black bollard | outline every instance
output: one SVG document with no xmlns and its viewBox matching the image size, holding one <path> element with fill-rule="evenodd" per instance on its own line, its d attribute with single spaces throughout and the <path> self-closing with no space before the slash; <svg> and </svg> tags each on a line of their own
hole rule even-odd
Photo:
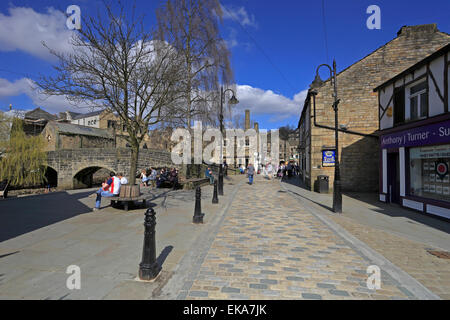
<svg viewBox="0 0 450 320">
<path fill-rule="evenodd" d="M 214 191 L 212 201 L 213 204 L 217 204 L 219 203 L 218 196 L 218 189 L 217 180 L 215 180 L 214 183 Z"/>
<path fill-rule="evenodd" d="M 218 188 L 218 193 L 221 197 L 222 196 L 224 195 L 223 186 L 223 174 L 222 167 L 220 167 L 219 175 Z"/>
<path fill-rule="evenodd" d="M 204 215 L 201 211 L 201 188 L 198 186 L 196 189 L 196 194 L 195 209 L 193 219 L 193 223 L 198 224 L 199 224 L 203 223 L 203 219 Z"/>
<path fill-rule="evenodd" d="M 140 280 L 148 281 L 156 278 L 161 269 L 157 262 L 156 257 L 155 230 L 156 223 L 155 212 L 151 207 L 145 212 L 145 223 L 144 221 L 145 230 L 143 252 L 142 261 L 139 265 L 139 276 Z"/>
</svg>

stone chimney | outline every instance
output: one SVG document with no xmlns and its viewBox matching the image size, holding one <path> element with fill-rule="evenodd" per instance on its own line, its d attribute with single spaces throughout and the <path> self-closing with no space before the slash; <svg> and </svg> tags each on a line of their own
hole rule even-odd
<svg viewBox="0 0 450 320">
<path fill-rule="evenodd" d="M 255 122 L 254 124 L 254 128 L 256 132 L 259 132 L 259 126 L 258 122 Z"/>
<path fill-rule="evenodd" d="M 66 113 L 66 120 L 68 121 L 72 121 L 73 120 L 71 116 L 69 111 L 64 112 Z"/>
<path fill-rule="evenodd" d="M 416 34 L 431 34 L 439 31 L 436 24 L 432 24 L 428 24 L 411 26 L 403 26 L 397 33 L 397 37 L 404 36 L 412 36 Z"/>
<path fill-rule="evenodd" d="M 11 112 L 12 108 L 12 104 L 9 105 L 9 109 Z"/>
<path fill-rule="evenodd" d="M 245 110 L 245 130 L 249 130 L 250 128 L 250 110 L 246 109 L 248 110 Z"/>
</svg>

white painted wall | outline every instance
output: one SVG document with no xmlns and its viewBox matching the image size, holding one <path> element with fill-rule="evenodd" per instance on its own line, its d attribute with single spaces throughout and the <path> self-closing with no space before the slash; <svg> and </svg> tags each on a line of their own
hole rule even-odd
<svg viewBox="0 0 450 320">
<path fill-rule="evenodd" d="M 84 118 L 79 119 L 71 121 L 72 124 L 74 124 L 98 128 L 100 127 L 100 116 L 98 115 L 96 116 L 95 116 Z"/>
<path fill-rule="evenodd" d="M 426 205 L 427 213 L 435 214 L 436 215 L 450 219 L 450 210 L 446 208 L 439 207 L 431 205 Z"/>
<path fill-rule="evenodd" d="M 416 210 L 423 211 L 423 203 L 410 200 L 406 199 L 403 199 L 403 206 L 411 208 Z"/>
<path fill-rule="evenodd" d="M 392 84 L 387 87 L 383 90 L 379 91 L 380 97 L 380 102 L 383 107 L 386 107 L 393 93 L 394 87 Z M 381 130 L 393 127 L 393 118 L 394 120 L 393 113 L 391 117 L 387 116 L 387 111 L 383 116 L 380 121 L 380 128 Z M 393 106 L 393 102 L 392 100 L 388 107 Z M 380 115 L 384 112 L 380 109 Z"/>
<path fill-rule="evenodd" d="M 427 66 L 422 66 L 421 68 L 414 70 L 414 77 L 412 72 L 400 79 L 395 81 L 395 84 L 390 84 L 385 87 L 380 89 L 378 93 L 379 95 L 381 104 L 385 107 L 390 98 L 395 87 L 399 87 L 408 82 L 425 74 L 427 70 Z M 444 113 L 444 102 L 440 99 L 430 75 L 428 81 L 429 117 L 435 116 Z M 430 70 L 435 78 L 441 93 L 444 97 L 444 78 L 445 56 L 443 55 L 430 62 Z M 410 119 L 410 111 L 409 88 L 425 80 L 427 78 L 423 78 L 420 80 L 416 81 L 405 88 L 405 120 Z M 393 121 L 394 117 L 388 117 L 386 112 L 380 120 L 380 130 L 391 128 L 394 126 Z M 448 89 L 450 92 L 450 78 L 448 84 Z M 380 116 L 383 112 L 380 108 Z M 449 72 L 449 79 L 450 77 L 450 70 Z"/>
<path fill-rule="evenodd" d="M 437 92 L 433 81 L 430 76 L 428 81 L 429 91 L 429 117 L 444 113 L 444 105 Z M 430 62 L 430 70 L 433 74 L 442 96 L 444 96 L 444 81 L 443 77 L 444 71 L 444 55 Z"/>
</svg>

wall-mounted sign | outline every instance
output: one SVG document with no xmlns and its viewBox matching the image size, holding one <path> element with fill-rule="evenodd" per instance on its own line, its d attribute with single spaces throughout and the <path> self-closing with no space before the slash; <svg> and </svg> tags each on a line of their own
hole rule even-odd
<svg viewBox="0 0 450 320">
<path fill-rule="evenodd" d="M 323 150 L 322 153 L 322 166 L 325 167 L 330 167 L 335 166 L 335 150 Z"/>
<path fill-rule="evenodd" d="M 429 145 L 431 144 L 448 143 L 450 142 L 450 120 L 448 120 L 443 122 L 414 128 L 400 132 L 382 136 L 380 140 L 381 140 L 381 148 L 390 148 L 409 147 Z"/>
</svg>

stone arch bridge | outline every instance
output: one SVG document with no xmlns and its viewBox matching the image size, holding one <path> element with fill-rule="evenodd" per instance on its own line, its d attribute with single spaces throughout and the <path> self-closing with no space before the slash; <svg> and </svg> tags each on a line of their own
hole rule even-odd
<svg viewBox="0 0 450 320">
<path fill-rule="evenodd" d="M 122 172 L 128 176 L 130 166 L 131 150 L 126 148 L 120 149 L 85 148 L 81 149 L 61 150 L 48 152 L 48 171 L 53 178 L 54 184 L 57 180 L 57 188 L 63 190 L 83 188 L 92 186 L 93 174 L 103 168 L 117 173 Z M 138 164 L 137 169 L 143 169 L 151 166 L 160 167 L 175 167 L 180 168 L 172 163 L 170 152 L 159 150 L 145 149 L 141 149 L 139 155 Z"/>
</svg>

